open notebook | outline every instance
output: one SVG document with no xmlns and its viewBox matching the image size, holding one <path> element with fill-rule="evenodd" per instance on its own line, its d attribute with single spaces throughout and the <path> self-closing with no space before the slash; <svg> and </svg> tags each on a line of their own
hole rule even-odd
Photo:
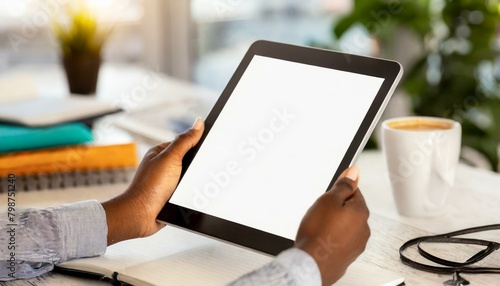
<svg viewBox="0 0 500 286">
<path fill-rule="evenodd" d="M 273 257 L 219 241 L 167 225 L 159 232 L 151 237 L 126 241 L 108 247 L 105 256 L 73 260 L 59 265 L 59 267 L 66 269 L 73 269 L 100 274 L 109 278 L 114 277 L 120 281 L 135 285 L 226 285 L 239 277 L 272 261 Z M 399 277 L 399 275 L 379 268 L 373 268 L 367 272 L 367 268 L 355 262 L 349 268 L 346 274 L 336 285 L 371 285 L 380 286 Z"/>
<path fill-rule="evenodd" d="M 74 260 L 60 264 L 61 268 L 81 270 L 101 274 L 109 278 L 113 277 L 115 271 L 117 280 L 135 285 L 225 285 L 246 273 L 258 268 L 272 260 L 272 257 L 248 250 L 173 227 L 167 226 L 154 235 L 146 238 L 125 241 L 108 247 L 105 256 Z"/>
</svg>

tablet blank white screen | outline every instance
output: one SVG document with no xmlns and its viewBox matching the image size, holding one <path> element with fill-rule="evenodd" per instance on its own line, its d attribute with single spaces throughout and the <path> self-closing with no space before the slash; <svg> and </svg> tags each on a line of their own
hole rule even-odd
<svg viewBox="0 0 500 286">
<path fill-rule="evenodd" d="M 170 200 L 171 203 L 182 206 L 290 239 L 294 240 L 300 221 L 307 210 L 319 196 L 325 192 L 384 79 L 260 56 L 254 56 L 217 119 Z"/>
</svg>

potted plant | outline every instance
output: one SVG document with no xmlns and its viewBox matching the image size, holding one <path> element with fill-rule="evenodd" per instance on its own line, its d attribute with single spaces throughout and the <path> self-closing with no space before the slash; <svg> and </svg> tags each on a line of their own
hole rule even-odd
<svg viewBox="0 0 500 286">
<path fill-rule="evenodd" d="M 361 24 L 379 43 L 382 48 L 391 48 L 391 53 L 398 52 L 403 54 L 408 51 L 394 51 L 405 47 L 396 43 L 401 37 L 401 29 L 414 35 L 416 42 L 421 48 L 421 53 L 413 63 L 405 67 L 405 74 L 401 86 L 411 100 L 412 110 L 416 115 L 421 115 L 452 118 L 460 122 L 463 128 L 462 139 L 463 145 L 475 150 L 485 157 L 493 170 L 499 171 L 500 117 L 500 88 L 498 27 L 500 23 L 500 7 L 497 1 L 467 1 L 463 0 L 451 1 L 419 0 L 386 1 L 380 0 L 355 0 L 352 12 L 341 19 L 335 25 L 333 31 L 336 37 L 340 38 L 352 26 Z"/>
<path fill-rule="evenodd" d="M 101 62 L 101 51 L 109 32 L 98 28 L 97 20 L 87 8 L 80 6 L 77 8 L 71 8 L 67 10 L 66 18 L 64 22 L 54 22 L 54 32 L 59 45 L 63 64 L 67 77 L 70 93 L 79 94 L 95 94 L 97 83 L 99 69 Z"/>
</svg>

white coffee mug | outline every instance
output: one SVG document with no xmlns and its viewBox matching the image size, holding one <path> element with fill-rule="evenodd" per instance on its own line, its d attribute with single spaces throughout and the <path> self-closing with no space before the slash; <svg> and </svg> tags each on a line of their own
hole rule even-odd
<svg viewBox="0 0 500 286">
<path fill-rule="evenodd" d="M 398 212 L 402 215 L 413 217 L 431 217 L 436 216 L 444 212 L 448 203 L 450 190 L 454 184 L 456 168 L 458 164 L 461 144 L 461 125 L 457 122 L 449 119 L 429 117 L 403 117 L 385 120 L 382 125 L 383 147 L 394 197 Z"/>
</svg>

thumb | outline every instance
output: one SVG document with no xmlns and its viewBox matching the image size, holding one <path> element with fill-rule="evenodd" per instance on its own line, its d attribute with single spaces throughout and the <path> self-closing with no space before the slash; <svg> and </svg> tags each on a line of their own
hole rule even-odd
<svg viewBox="0 0 500 286">
<path fill-rule="evenodd" d="M 343 202 L 353 195 L 353 194 L 358 187 L 359 169 L 357 166 L 352 166 L 344 171 L 339 177 L 339 178 L 329 192 L 340 199 Z"/>
<path fill-rule="evenodd" d="M 204 122 L 202 118 L 198 117 L 191 128 L 187 130 L 183 133 L 178 136 L 168 147 L 162 151 L 162 153 L 166 152 L 168 157 L 175 163 L 182 164 L 182 159 L 187 152 L 198 143 L 203 133 L 204 129 Z"/>
</svg>

